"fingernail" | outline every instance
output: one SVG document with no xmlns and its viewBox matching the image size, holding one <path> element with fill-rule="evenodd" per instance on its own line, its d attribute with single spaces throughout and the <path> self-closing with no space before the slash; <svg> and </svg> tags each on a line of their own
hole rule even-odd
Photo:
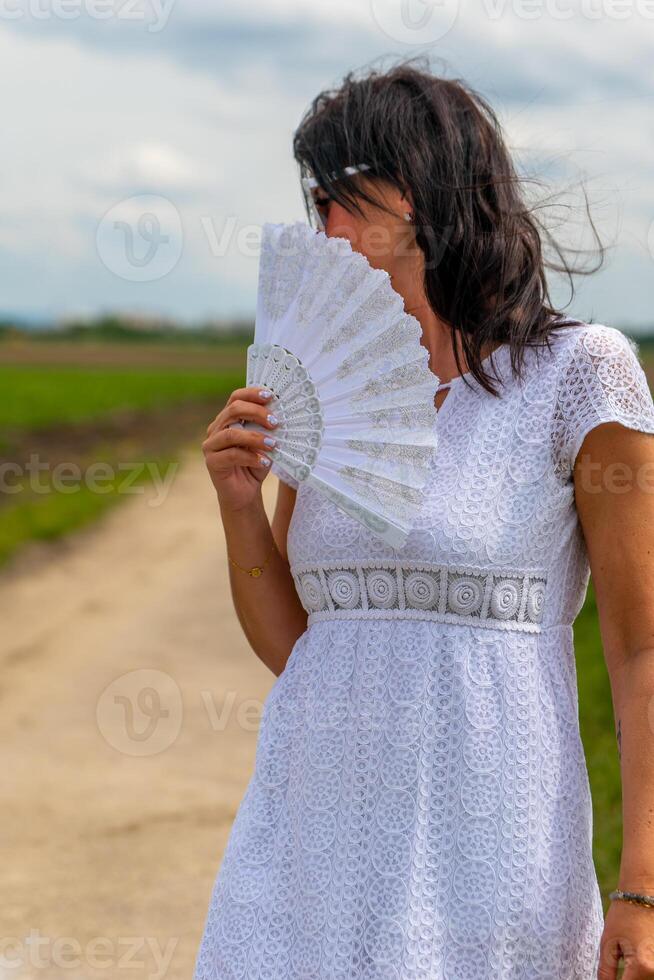
<svg viewBox="0 0 654 980">
<path fill-rule="evenodd" d="M 261 465 L 268 467 L 270 466 L 271 462 L 271 461 L 268 457 L 262 456 L 261 455 L 260 460 Z"/>
<path fill-rule="evenodd" d="M 267 399 L 271 397 L 273 393 L 272 391 L 265 389 L 261 390 L 260 390 L 259 394 L 261 398 Z"/>
<path fill-rule="evenodd" d="M 279 420 L 278 419 L 274 414 L 268 414 L 267 419 L 270 425 L 277 425 Z"/>
<path fill-rule="evenodd" d="M 275 438 L 269 437 L 264 437 L 264 444 L 269 447 L 272 448 L 276 445 L 277 441 Z"/>
</svg>

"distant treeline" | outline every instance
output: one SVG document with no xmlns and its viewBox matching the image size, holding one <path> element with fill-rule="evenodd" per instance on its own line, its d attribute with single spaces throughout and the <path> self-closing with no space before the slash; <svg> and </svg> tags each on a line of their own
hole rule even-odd
<svg viewBox="0 0 654 980">
<path fill-rule="evenodd" d="M 248 343 L 253 339 L 254 321 L 247 319 L 196 324 L 187 326 L 168 321 L 149 320 L 117 315 L 107 315 L 87 320 L 72 320 L 51 325 L 29 326 L 16 322 L 0 320 L 0 340 L 25 339 L 48 342 L 67 341 L 104 341 L 134 343 L 160 343 L 215 345 Z"/>
<path fill-rule="evenodd" d="M 159 344 L 163 343 L 201 345 L 246 344 L 252 341 L 255 322 L 251 319 L 239 319 L 184 325 L 168 320 L 133 317 L 126 315 L 105 315 L 85 320 L 79 319 L 49 325 L 31 326 L 8 320 L 0 320 L 0 341 L 13 338 L 47 341 L 92 341 L 131 342 Z M 633 337 L 643 352 L 651 353 L 654 349 L 654 327 L 645 331 L 636 331 L 625 326 L 620 328 L 627 335 Z"/>
</svg>

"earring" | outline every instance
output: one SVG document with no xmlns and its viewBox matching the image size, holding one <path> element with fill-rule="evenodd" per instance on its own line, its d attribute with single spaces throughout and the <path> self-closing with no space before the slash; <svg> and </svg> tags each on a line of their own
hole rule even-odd
<svg viewBox="0 0 654 980">
<path fill-rule="evenodd" d="M 411 212 L 405 212 L 403 216 L 405 221 L 410 222 L 414 221 L 413 220 L 413 213 Z"/>
</svg>

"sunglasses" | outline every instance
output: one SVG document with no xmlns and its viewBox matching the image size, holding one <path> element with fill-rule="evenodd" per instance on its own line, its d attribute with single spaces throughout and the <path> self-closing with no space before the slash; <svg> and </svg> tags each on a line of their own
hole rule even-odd
<svg viewBox="0 0 654 980">
<path fill-rule="evenodd" d="M 301 169 L 301 184 L 310 226 L 318 231 L 325 231 L 331 199 L 307 167 L 303 165 Z M 366 164 L 361 164 L 346 167 L 341 171 L 330 174 L 330 180 L 339 180 L 369 170 L 370 166 Z"/>
</svg>

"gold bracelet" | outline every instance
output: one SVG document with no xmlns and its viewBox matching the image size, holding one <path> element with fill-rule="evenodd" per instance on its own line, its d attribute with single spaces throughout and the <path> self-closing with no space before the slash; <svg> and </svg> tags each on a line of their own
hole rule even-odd
<svg viewBox="0 0 654 980">
<path fill-rule="evenodd" d="M 272 547 L 267 557 L 261 565 L 256 565 L 248 569 L 240 565 L 228 554 L 229 561 L 238 568 L 252 577 L 256 578 L 261 576 L 267 563 L 272 555 L 275 548 L 275 543 L 273 538 Z"/>
</svg>

